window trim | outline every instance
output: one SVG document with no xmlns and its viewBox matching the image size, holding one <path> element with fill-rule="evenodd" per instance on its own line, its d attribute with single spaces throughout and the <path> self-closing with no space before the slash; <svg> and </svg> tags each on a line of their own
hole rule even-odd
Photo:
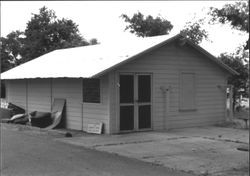
<svg viewBox="0 0 250 176">
<path fill-rule="evenodd" d="M 180 71 L 179 72 L 179 111 L 182 112 L 197 111 L 197 96 L 196 79 L 197 79 L 196 72 L 194 71 L 189 70 L 185 71 L 186 70 L 182 70 Z M 191 108 L 183 107 L 183 80 L 182 82 L 183 78 L 182 75 L 184 74 L 193 74 L 194 78 L 194 83 L 193 81 L 194 87 L 194 103 L 192 107 Z"/>
<path fill-rule="evenodd" d="M 82 81 L 82 103 L 87 104 L 101 104 L 103 102 L 102 97 L 102 86 L 101 79 L 99 78 L 83 78 Z M 85 102 L 84 99 L 84 79 L 95 79 L 99 80 L 99 102 Z"/>
</svg>

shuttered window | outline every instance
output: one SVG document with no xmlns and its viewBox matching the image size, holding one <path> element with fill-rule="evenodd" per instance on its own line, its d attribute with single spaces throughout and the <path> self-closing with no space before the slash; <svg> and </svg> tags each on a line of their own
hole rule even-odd
<svg viewBox="0 0 250 176">
<path fill-rule="evenodd" d="M 98 79 L 84 79 L 83 82 L 83 102 L 92 103 L 100 103 L 100 80 Z"/>
<path fill-rule="evenodd" d="M 195 94 L 196 96 L 195 87 L 195 74 L 193 73 L 188 73 L 182 72 L 180 78 L 180 110 L 195 110 L 196 108 L 196 99 Z"/>
</svg>

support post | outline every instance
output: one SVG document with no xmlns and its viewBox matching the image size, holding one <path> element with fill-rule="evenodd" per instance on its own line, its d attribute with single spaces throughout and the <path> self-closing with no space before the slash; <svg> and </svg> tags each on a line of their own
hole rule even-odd
<svg viewBox="0 0 250 176">
<path fill-rule="evenodd" d="M 230 85 L 229 88 L 229 120 L 232 121 L 233 117 L 233 85 Z"/>
<path fill-rule="evenodd" d="M 50 110 L 52 113 L 53 99 L 53 80 L 52 79 L 54 78 L 50 78 L 50 108 L 51 106 Z"/>
<path fill-rule="evenodd" d="M 26 93 L 25 91 L 26 97 L 25 96 L 26 101 L 26 106 L 25 104 L 26 108 L 26 113 L 29 113 L 28 104 L 28 82 L 29 84 L 28 79 L 26 79 L 25 82 L 25 89 Z"/>
<path fill-rule="evenodd" d="M 84 126 L 83 122 L 84 124 L 84 108 L 83 95 L 83 85 L 84 87 L 83 82 L 83 78 L 81 78 L 81 97 L 82 101 L 81 110 L 81 128 L 82 132 L 84 129 L 83 124 Z"/>
</svg>

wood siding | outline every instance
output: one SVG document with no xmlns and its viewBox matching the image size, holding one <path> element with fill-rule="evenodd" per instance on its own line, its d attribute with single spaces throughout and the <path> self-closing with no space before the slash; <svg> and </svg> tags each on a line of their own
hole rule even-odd
<svg viewBox="0 0 250 176">
<path fill-rule="evenodd" d="M 118 76 L 118 73 L 114 71 L 113 71 L 109 73 L 109 89 L 111 93 L 109 95 L 109 105 L 110 119 L 109 123 L 110 127 L 110 133 L 118 133 L 119 122 L 118 117 L 118 106 L 119 98 L 117 89 L 118 89 L 117 83 L 119 82 Z"/>
<path fill-rule="evenodd" d="M 104 132 L 109 134 L 109 97 L 108 76 L 101 78 L 101 104 L 91 103 L 82 103 L 82 79 L 37 79 L 19 80 L 15 80 L 7 81 L 7 100 L 17 105 L 26 109 L 28 108 L 28 112 L 35 111 L 43 111 L 50 112 L 53 102 L 54 98 L 61 98 L 66 99 L 66 120 L 65 122 L 66 128 L 86 131 L 88 123 L 104 123 Z"/>
<path fill-rule="evenodd" d="M 110 133 L 109 118 L 109 82 L 108 75 L 105 76 L 100 78 L 101 92 L 101 102 L 99 103 L 83 103 L 83 129 L 86 130 L 87 128 L 87 124 L 90 123 L 104 123 L 104 133 Z"/>
<path fill-rule="evenodd" d="M 26 98 L 26 80 L 9 80 L 11 81 L 6 81 L 6 97 L 7 101 L 12 103 L 25 109 L 27 109 Z"/>
<path fill-rule="evenodd" d="M 71 129 L 82 130 L 82 80 L 80 79 L 52 79 L 52 99 L 57 98 L 61 98 L 66 99 L 66 109 L 65 111 L 66 115 L 66 123 L 65 121 L 66 128 Z"/>
<path fill-rule="evenodd" d="M 188 127 L 213 124 L 224 120 L 225 114 L 225 92 L 218 88 L 217 85 L 226 86 L 226 78 L 228 74 L 217 65 L 196 50 L 191 47 L 186 45 L 181 47 L 173 43 L 155 50 L 122 66 L 115 71 L 117 72 L 110 73 L 113 83 L 110 84 L 117 93 L 118 89 L 116 85 L 117 81 L 118 73 L 127 72 L 143 73 L 144 72 L 153 74 L 153 101 L 152 99 L 153 107 L 153 129 L 163 129 L 167 127 L 172 128 Z M 180 73 L 182 71 L 195 73 L 196 93 L 196 109 L 192 111 L 180 111 Z M 165 102 L 163 93 L 160 88 L 162 86 L 167 87 L 171 87 L 169 95 L 169 103 L 168 116 L 165 125 L 164 122 Z M 113 102 L 112 109 L 110 110 L 111 114 L 112 126 L 117 125 L 112 131 L 117 132 L 119 131 L 117 124 L 118 113 L 116 113 L 117 109 L 114 105 L 118 103 Z M 118 94 L 115 93 L 110 96 L 117 99 Z"/>
<path fill-rule="evenodd" d="M 142 56 L 128 63 L 123 65 L 116 69 L 101 77 L 101 103 L 82 103 L 82 79 L 69 79 L 65 78 L 59 79 L 41 79 L 27 80 L 13 80 L 7 81 L 7 100 L 22 107 L 27 108 L 29 112 L 33 110 L 46 111 L 50 111 L 51 105 L 54 98 L 62 98 L 66 99 L 66 127 L 71 129 L 86 130 L 88 123 L 104 123 L 104 133 L 115 133 L 119 132 L 119 126 L 118 101 L 119 97 L 118 92 L 118 79 L 119 73 L 152 73 L 152 128 L 156 130 L 167 128 L 179 128 L 214 124 L 224 120 L 225 116 L 225 100 L 226 96 L 225 91 L 221 90 L 218 86 L 226 86 L 228 73 L 196 50 L 189 46 L 185 45 L 181 47 L 173 43 L 171 43 Z M 180 111 L 180 72 L 190 72 L 195 74 L 195 96 L 196 108 L 191 111 Z M 167 101 L 169 103 L 166 107 L 165 102 L 164 95 L 161 89 L 162 86 L 170 88 Z M 167 106 L 167 117 L 165 114 Z"/>
<path fill-rule="evenodd" d="M 30 112 L 35 111 L 50 112 L 51 110 L 51 89 L 50 80 L 48 79 L 29 79 L 31 80 L 27 80 L 27 91 L 28 103 L 27 101 L 28 107 L 28 111 Z"/>
</svg>

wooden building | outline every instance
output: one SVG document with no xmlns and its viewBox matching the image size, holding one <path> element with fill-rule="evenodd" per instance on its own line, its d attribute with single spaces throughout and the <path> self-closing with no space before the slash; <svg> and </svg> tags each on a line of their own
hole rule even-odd
<svg viewBox="0 0 250 176">
<path fill-rule="evenodd" d="M 66 49 L 56 50 L 1 74 L 1 78 L 6 81 L 6 100 L 25 108 L 28 112 L 35 111 L 50 111 L 54 98 L 66 98 L 66 128 L 81 130 L 86 130 L 88 123 L 104 123 L 104 133 L 117 133 L 130 131 L 155 130 L 179 128 L 210 125 L 224 121 L 226 113 L 226 96 L 227 78 L 232 74 L 238 74 L 206 51 L 181 35 L 170 36 L 163 36 L 144 38 L 139 38 L 138 42 L 124 43 L 111 45 L 95 45 Z"/>
</svg>

